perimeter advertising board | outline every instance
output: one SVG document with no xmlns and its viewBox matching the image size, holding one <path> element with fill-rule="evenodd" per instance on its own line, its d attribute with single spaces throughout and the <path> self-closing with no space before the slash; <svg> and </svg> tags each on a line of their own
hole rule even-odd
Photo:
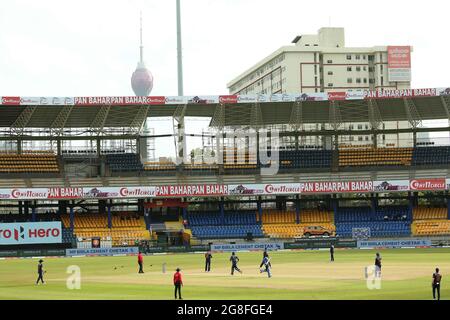
<svg viewBox="0 0 450 320">
<path fill-rule="evenodd" d="M 357 244 L 358 248 L 394 248 L 417 247 L 427 247 L 431 246 L 431 240 L 427 239 L 406 239 L 402 240 L 386 240 L 378 241 L 374 240 L 362 241 L 358 241 Z"/>
<path fill-rule="evenodd" d="M 33 244 L 56 243 L 62 243 L 62 236 L 61 222 L 35 222 L 13 223 L 0 223 L 0 245 L 14 245 Z"/>
<path fill-rule="evenodd" d="M 248 243 L 226 244 L 211 244 L 211 251 L 227 251 L 231 252 L 236 251 L 264 251 L 265 249 L 269 251 L 281 250 L 284 249 L 284 242 L 262 242 L 258 243 Z"/>
</svg>

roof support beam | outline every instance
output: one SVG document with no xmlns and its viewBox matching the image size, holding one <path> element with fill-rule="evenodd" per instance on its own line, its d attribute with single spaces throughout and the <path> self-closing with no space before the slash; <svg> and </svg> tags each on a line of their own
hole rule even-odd
<svg viewBox="0 0 450 320">
<path fill-rule="evenodd" d="M 250 127 L 254 129 L 255 131 L 259 131 L 260 127 L 263 125 L 262 116 L 260 105 L 259 101 L 251 105 L 250 125 Z"/>
<path fill-rule="evenodd" d="M 52 123 L 50 127 L 52 134 L 53 136 L 53 134 L 58 136 L 63 134 L 65 125 L 69 117 L 74 106 L 72 105 L 66 105 L 68 106 L 64 106 L 55 119 Z"/>
<path fill-rule="evenodd" d="M 147 116 L 149 110 L 149 106 L 147 105 L 142 105 L 144 106 L 140 106 L 133 120 L 130 125 L 130 127 L 134 133 L 139 134 L 141 133 L 144 127 L 146 122 Z"/>
<path fill-rule="evenodd" d="M 295 131 L 299 131 L 303 130 L 304 126 L 303 121 L 303 103 L 302 101 L 298 101 L 293 104 L 293 107 L 291 113 L 289 124 L 290 125 L 292 130 Z"/>
<path fill-rule="evenodd" d="M 17 135 L 22 135 L 25 128 L 29 122 L 31 118 L 37 107 L 38 106 L 26 106 L 25 108 L 10 127 L 11 131 L 11 133 L 13 133 Z"/>
<path fill-rule="evenodd" d="M 450 122 L 450 96 L 448 95 L 446 96 L 441 96 L 441 100 L 446 113 L 449 120 Z"/>
<path fill-rule="evenodd" d="M 376 100 L 371 99 L 369 100 L 368 101 L 368 107 L 369 121 L 373 130 L 378 130 L 383 122 L 379 108 Z"/>
<path fill-rule="evenodd" d="M 90 127 L 92 131 L 98 135 L 100 135 L 102 132 L 111 107 L 110 105 L 103 105 L 91 123 Z"/>
<path fill-rule="evenodd" d="M 422 120 L 418 112 L 415 104 L 412 99 L 406 98 L 403 99 L 405 110 L 405 112 L 407 116 L 407 119 L 411 126 L 414 128 L 420 127 L 422 124 Z"/>
<path fill-rule="evenodd" d="M 340 110 L 340 106 L 338 102 L 333 100 L 334 101 L 330 101 L 329 118 L 330 124 L 333 130 L 338 130 L 342 124 L 342 118 Z"/>
</svg>

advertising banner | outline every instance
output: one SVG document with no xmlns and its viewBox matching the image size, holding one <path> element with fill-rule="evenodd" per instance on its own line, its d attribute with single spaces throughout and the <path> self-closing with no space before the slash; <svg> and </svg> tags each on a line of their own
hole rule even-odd
<svg viewBox="0 0 450 320">
<path fill-rule="evenodd" d="M 56 243 L 62 243 L 62 236 L 61 221 L 56 222 L 35 222 L 13 223 L 0 223 L 0 245 L 12 245 L 33 244 Z"/>
<path fill-rule="evenodd" d="M 300 183 L 301 187 L 301 193 L 307 194 L 322 193 L 346 193 L 373 192 L 373 181 L 335 181 L 333 182 L 308 182 Z"/>
<path fill-rule="evenodd" d="M 446 186 L 447 190 L 450 190 L 450 178 L 446 179 Z"/>
<path fill-rule="evenodd" d="M 211 244 L 211 251 L 225 251 L 229 252 L 236 251 L 264 251 L 265 249 L 269 251 L 274 251 L 284 249 L 284 242 L 263 242 L 259 243 L 248 243 L 226 244 Z"/>
<path fill-rule="evenodd" d="M 424 89 L 409 89 L 387 90 L 365 91 L 365 99 L 388 99 L 403 98 L 426 97 L 430 97 L 437 96 L 437 89 L 431 88 Z"/>
<path fill-rule="evenodd" d="M 113 248 L 115 247 L 111 248 L 101 248 L 79 249 L 66 249 L 66 256 L 75 256 L 94 255 L 107 256 L 127 254 L 138 254 L 139 252 L 139 248 L 137 247 L 119 247 Z"/>
<path fill-rule="evenodd" d="M 157 186 L 155 192 L 155 196 L 160 197 L 178 197 L 201 196 L 221 196 L 228 195 L 228 185 L 223 185 L 212 184 L 208 185 L 175 185 Z"/>
<path fill-rule="evenodd" d="M 432 191 L 445 190 L 446 188 L 446 180 L 443 178 L 438 178 L 436 179 L 419 179 L 411 180 L 410 183 L 410 190 L 413 191 Z"/>
<path fill-rule="evenodd" d="M 302 240 L 298 240 L 294 242 L 286 243 L 284 245 L 285 249 L 313 249 L 330 248 L 332 244 L 337 248 L 356 248 L 357 244 L 356 240 L 348 240 L 326 239 L 304 239 Z"/>
<path fill-rule="evenodd" d="M 252 184 L 228 185 L 228 189 L 229 195 L 272 195 L 295 194 L 299 194 L 301 190 L 301 187 L 299 183 L 286 183 L 284 184 Z"/>
<path fill-rule="evenodd" d="M 410 187 L 410 181 L 408 180 L 380 180 L 378 181 L 374 181 L 373 183 L 373 187 L 375 192 L 384 192 L 403 191 L 409 191 Z"/>
<path fill-rule="evenodd" d="M 125 97 L 77 97 L 73 98 L 74 102 L 74 105 L 83 106 L 106 105 L 116 106 L 133 105 L 141 105 L 160 104 L 164 104 L 165 100 L 165 97 L 156 97 L 130 96 Z"/>
<path fill-rule="evenodd" d="M 20 105 L 21 99 L 20 97 L 16 96 L 5 96 L 1 97 L 1 101 L 0 99 L 2 105 Z"/>
<path fill-rule="evenodd" d="M 403 240 L 391 240 L 373 241 L 367 240 L 361 241 L 357 241 L 358 248 L 391 248 L 414 247 L 427 247 L 431 246 L 431 240 L 425 239 L 405 239 Z"/>
<path fill-rule="evenodd" d="M 388 52 L 388 74 L 389 82 L 407 82 L 411 81 L 411 46 L 388 46 L 387 50 Z"/>
</svg>

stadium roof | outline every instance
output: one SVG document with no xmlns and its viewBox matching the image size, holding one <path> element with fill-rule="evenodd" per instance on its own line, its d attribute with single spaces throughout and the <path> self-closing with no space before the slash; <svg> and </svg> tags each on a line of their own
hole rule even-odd
<svg viewBox="0 0 450 320">
<path fill-rule="evenodd" d="M 450 88 L 439 88 L 437 89 L 411 89 L 405 90 L 342 92 L 302 94 L 283 94 L 248 96 L 240 95 L 173 97 L 2 97 L 0 108 L 0 127 L 7 128 L 92 128 L 115 127 L 142 127 L 146 117 L 210 117 L 212 126 L 238 126 L 286 124 L 365 122 L 406 121 L 414 122 L 424 120 L 450 119 Z"/>
</svg>

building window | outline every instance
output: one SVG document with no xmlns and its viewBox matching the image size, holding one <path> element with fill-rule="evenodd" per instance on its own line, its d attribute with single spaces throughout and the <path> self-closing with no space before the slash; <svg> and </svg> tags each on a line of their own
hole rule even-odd
<svg viewBox="0 0 450 320">
<path fill-rule="evenodd" d="M 366 55 L 363 55 L 363 60 L 366 60 Z"/>
<path fill-rule="evenodd" d="M 352 78 L 347 78 L 347 83 L 351 84 L 352 82 L 353 84 Z"/>
<path fill-rule="evenodd" d="M 347 55 L 347 60 L 351 60 L 352 56 L 351 55 Z"/>
<path fill-rule="evenodd" d="M 359 136 L 358 139 L 358 141 L 363 141 L 363 137 L 361 136 Z"/>
<path fill-rule="evenodd" d="M 363 71 L 367 71 L 367 67 L 365 66 L 363 66 Z"/>
<path fill-rule="evenodd" d="M 371 78 L 370 80 L 369 78 L 369 83 L 372 84 L 376 83 L 375 82 L 375 79 Z"/>
<path fill-rule="evenodd" d="M 364 78 L 363 81 L 366 85 L 367 83 L 367 78 Z"/>
<path fill-rule="evenodd" d="M 359 66 L 357 66 L 356 69 L 357 72 L 360 72 L 361 71 L 361 67 Z"/>
<path fill-rule="evenodd" d="M 347 67 L 347 71 L 350 72 L 352 71 L 352 67 Z"/>
<path fill-rule="evenodd" d="M 328 65 L 329 64 L 332 64 L 334 62 L 331 60 L 327 60 Z"/>
<path fill-rule="evenodd" d="M 327 75 L 328 74 L 329 75 L 333 75 L 333 71 L 328 71 Z"/>
<path fill-rule="evenodd" d="M 384 78 L 385 77 L 381 76 L 381 86 L 385 85 L 384 84 Z"/>
<path fill-rule="evenodd" d="M 328 87 L 333 87 L 333 83 L 328 83 Z"/>
<path fill-rule="evenodd" d="M 360 60 L 360 55 L 356 55 L 355 58 L 356 60 Z"/>
<path fill-rule="evenodd" d="M 361 78 L 356 78 L 356 83 L 361 83 Z"/>
</svg>

